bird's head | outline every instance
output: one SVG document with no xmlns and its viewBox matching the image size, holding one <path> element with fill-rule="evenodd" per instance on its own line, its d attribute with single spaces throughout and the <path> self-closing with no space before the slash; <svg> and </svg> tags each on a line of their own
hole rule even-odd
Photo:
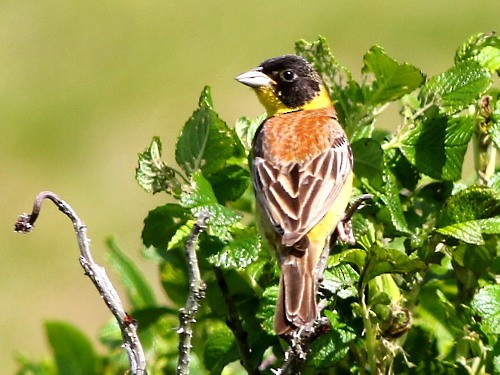
<svg viewBox="0 0 500 375">
<path fill-rule="evenodd" d="M 254 89 L 260 101 L 266 109 L 268 116 L 272 116 L 300 110 L 315 109 L 327 107 L 332 105 L 329 96 L 319 75 L 309 63 L 304 59 L 295 55 L 285 55 L 266 60 L 257 67 L 237 76 L 236 80 Z"/>
</svg>

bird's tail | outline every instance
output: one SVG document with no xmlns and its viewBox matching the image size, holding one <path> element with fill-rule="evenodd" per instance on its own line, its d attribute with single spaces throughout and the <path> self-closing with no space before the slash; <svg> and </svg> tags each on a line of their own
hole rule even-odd
<svg viewBox="0 0 500 375">
<path fill-rule="evenodd" d="M 315 270 L 316 264 L 312 264 L 310 257 L 307 256 L 307 250 L 305 251 L 295 251 L 295 254 L 288 254 L 285 258 L 281 265 L 281 272 L 278 299 L 275 317 L 275 330 L 278 335 L 287 334 L 299 328 L 312 324 L 317 317 L 316 287 Z"/>
</svg>

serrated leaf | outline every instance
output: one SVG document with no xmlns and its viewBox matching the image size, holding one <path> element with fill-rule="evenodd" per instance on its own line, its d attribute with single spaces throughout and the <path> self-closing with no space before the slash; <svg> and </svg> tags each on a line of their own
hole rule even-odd
<svg viewBox="0 0 500 375">
<path fill-rule="evenodd" d="M 265 113 L 253 120 L 251 120 L 246 117 L 242 117 L 238 119 L 235 125 L 235 129 L 236 133 L 240 140 L 243 145 L 245 146 L 246 150 L 251 150 L 254 136 L 257 130 L 260 125 L 266 118 L 266 114 Z"/>
<path fill-rule="evenodd" d="M 379 142 L 369 138 L 367 139 L 360 139 L 352 143 L 351 146 L 354 157 L 354 172 L 357 178 L 372 186 L 376 189 L 380 189 L 383 185 L 382 175 L 383 167 L 383 151 Z"/>
<path fill-rule="evenodd" d="M 399 63 L 387 55 L 381 47 L 377 46 L 373 46 L 364 56 L 364 66 L 361 71 L 364 73 L 373 73 L 375 80 L 364 90 L 365 102 L 366 104 L 375 106 L 396 100 L 418 88 L 424 81 L 424 76 L 420 70 L 409 64 L 405 63 Z"/>
<path fill-rule="evenodd" d="M 203 360 L 206 369 L 208 369 L 212 375 L 216 375 L 220 374 L 226 365 L 239 359 L 240 355 L 236 343 L 234 336 L 229 328 L 222 325 L 215 330 L 214 330 L 209 334 L 207 339 L 204 343 Z"/>
<path fill-rule="evenodd" d="M 244 227 L 240 228 L 236 227 L 230 230 L 231 237 L 232 237 L 228 244 L 219 252 L 209 257 L 208 258 L 209 262 L 218 267 L 227 268 L 245 268 L 257 259 L 259 251 L 261 251 L 261 244 L 259 235 L 254 227 Z"/>
<path fill-rule="evenodd" d="M 187 240 L 196 221 L 192 220 L 188 220 L 185 224 L 180 226 L 171 238 L 167 245 L 167 250 L 170 250 L 177 247 L 184 247 Z"/>
<path fill-rule="evenodd" d="M 425 263 L 416 259 L 410 259 L 406 254 L 394 249 L 379 247 L 381 246 L 374 245 L 370 250 L 367 259 L 367 263 L 363 272 L 363 283 L 365 284 L 370 280 L 379 275 L 387 273 L 413 273 L 425 269 Z"/>
<path fill-rule="evenodd" d="M 366 261 L 367 253 L 366 251 L 359 249 L 349 249 L 345 250 L 338 254 L 334 254 L 329 257 L 328 262 L 329 267 L 338 265 L 342 262 L 352 263 L 358 267 L 358 269 L 362 269 Z"/>
<path fill-rule="evenodd" d="M 455 57 L 455 64 L 476 57 L 483 49 L 487 47 L 491 47 L 500 48 L 500 38 L 494 33 L 477 33 L 464 42 L 457 50 Z"/>
<path fill-rule="evenodd" d="M 481 233 L 493 234 L 500 233 L 500 193 L 490 188 L 482 186 L 472 186 L 459 192 L 448 200 L 438 220 L 437 227 L 437 232 L 460 240 L 470 244 L 483 245 L 484 241 Z"/>
<path fill-rule="evenodd" d="M 439 218 L 437 225 L 440 228 L 450 225 L 476 220 L 485 219 L 500 215 L 500 192 L 484 186 L 471 186 L 459 192 L 451 197 L 447 202 Z"/>
<path fill-rule="evenodd" d="M 204 175 L 208 176 L 220 170 L 225 167 L 228 159 L 236 155 L 244 156 L 243 146 L 237 140 L 236 135 L 218 115 L 212 108 L 212 100 L 210 95 L 210 91 L 206 86 L 200 98 L 199 107 L 185 124 L 177 140 L 175 156 L 178 163 L 188 176 L 200 169 Z"/>
<path fill-rule="evenodd" d="M 45 330 L 52 352 L 53 352 L 59 374 L 86 375 L 97 374 L 96 370 L 97 358 L 91 343 L 84 333 L 72 325 L 64 322 L 53 321 L 45 322 Z"/>
<path fill-rule="evenodd" d="M 160 140 L 158 137 L 154 137 L 149 147 L 142 153 L 138 155 L 138 166 L 136 169 L 136 180 L 141 187 L 148 192 L 153 194 L 164 191 L 173 196 L 178 198 L 181 192 L 181 188 L 182 182 L 178 179 L 181 177 L 180 173 L 173 168 L 167 166 L 161 159 L 161 153 L 162 145 Z"/>
<path fill-rule="evenodd" d="M 324 311 L 325 314 L 329 320 L 331 325 L 331 330 L 325 334 L 319 336 L 313 343 L 311 347 L 313 355 L 309 360 L 309 363 L 316 368 L 330 368 L 338 362 L 343 359 L 349 350 L 349 343 L 356 338 L 356 334 L 348 329 L 345 324 L 339 322 L 338 314 L 330 311 Z"/>
<path fill-rule="evenodd" d="M 157 248 L 165 248 L 177 231 L 190 219 L 189 210 L 177 204 L 166 204 L 166 205 L 158 207 L 150 211 L 144 221 L 144 226 L 142 232 L 142 240 L 145 246 L 153 246 Z"/>
<path fill-rule="evenodd" d="M 152 289 L 144 276 L 135 265 L 120 249 L 114 239 L 108 238 L 106 242 L 110 251 L 107 254 L 107 260 L 120 279 L 121 283 L 125 288 L 129 302 L 134 310 L 142 309 L 156 305 L 156 299 Z"/>
<path fill-rule="evenodd" d="M 322 286 L 333 294 L 343 299 L 355 296 L 357 295 L 356 285 L 359 280 L 359 275 L 350 264 L 343 263 L 324 272 Z"/>
<path fill-rule="evenodd" d="M 490 47 L 492 46 L 488 46 L 483 48 L 475 58 L 475 60 L 479 62 L 481 66 L 485 68 L 491 73 L 495 72 L 500 71 L 500 48 Z"/>
<path fill-rule="evenodd" d="M 400 150 L 407 159 L 413 165 L 421 172 L 431 177 L 438 179 L 452 180 L 453 181 L 460 179 L 464 157 L 467 149 L 468 144 L 472 136 L 474 125 L 474 121 L 473 117 L 463 116 L 449 118 L 444 117 L 435 117 L 418 124 L 415 128 L 409 131 L 399 146 Z"/>
<path fill-rule="evenodd" d="M 437 229 L 437 232 L 463 241 L 470 244 L 482 245 L 484 242 L 481 231 L 481 227 L 478 221 L 467 221 L 458 223 L 440 228 Z"/>
<path fill-rule="evenodd" d="M 278 286 L 273 286 L 266 288 L 259 300 L 260 304 L 259 309 L 256 315 L 260 322 L 264 331 L 272 335 L 275 335 L 274 328 L 274 318 L 276 307 L 277 300 L 278 296 Z"/>
<path fill-rule="evenodd" d="M 201 213 L 208 214 L 208 218 L 206 224 L 210 225 L 210 234 L 217 236 L 224 240 L 230 239 L 228 232 L 230 226 L 236 223 L 241 219 L 241 215 L 235 211 L 218 203 L 214 192 L 210 184 L 200 171 L 196 171 L 191 177 L 190 183 L 181 196 L 180 203 L 182 206 L 190 209 L 194 217 L 198 217 Z"/>
<path fill-rule="evenodd" d="M 385 167 L 383 178 L 384 185 L 381 193 L 380 190 L 377 195 L 382 201 L 390 214 L 391 222 L 395 229 L 403 233 L 411 234 L 406 220 L 401 203 L 400 196 L 400 190 L 396 177 L 389 168 Z"/>
<path fill-rule="evenodd" d="M 481 325 L 484 331 L 490 334 L 496 335 L 500 335 L 500 284 L 489 285 L 479 290 L 479 291 L 474 297 L 470 305 L 477 311 L 481 318 Z"/>
<path fill-rule="evenodd" d="M 472 60 L 460 62 L 443 73 L 430 78 L 426 83 L 422 91 L 425 103 L 433 102 L 438 106 L 446 113 L 455 113 L 464 109 L 474 102 L 487 91 L 491 84 L 491 75 L 479 62 Z"/>
</svg>

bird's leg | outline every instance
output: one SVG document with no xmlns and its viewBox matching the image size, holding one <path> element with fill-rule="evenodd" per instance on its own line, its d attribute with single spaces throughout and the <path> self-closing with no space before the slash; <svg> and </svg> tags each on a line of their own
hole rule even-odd
<svg viewBox="0 0 500 375">
<path fill-rule="evenodd" d="M 355 244 L 354 234 L 352 229 L 352 225 L 351 218 L 356 211 L 364 207 L 364 203 L 368 200 L 372 199 L 374 195 L 368 194 L 363 194 L 355 199 L 352 204 L 350 204 L 344 215 L 343 219 L 337 224 L 336 230 L 336 234 L 338 239 L 351 245 Z"/>
</svg>

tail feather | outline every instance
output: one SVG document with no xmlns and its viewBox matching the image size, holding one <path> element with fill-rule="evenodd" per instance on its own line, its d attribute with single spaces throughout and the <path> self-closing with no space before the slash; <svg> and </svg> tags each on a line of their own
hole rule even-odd
<svg viewBox="0 0 500 375">
<path fill-rule="evenodd" d="M 275 317 L 275 330 L 278 335 L 286 334 L 311 323 L 317 318 L 316 289 L 314 274 L 314 269 L 310 269 L 304 262 L 306 257 L 298 257 L 289 255 L 285 260 L 281 266 L 281 273 L 278 300 Z"/>
</svg>

